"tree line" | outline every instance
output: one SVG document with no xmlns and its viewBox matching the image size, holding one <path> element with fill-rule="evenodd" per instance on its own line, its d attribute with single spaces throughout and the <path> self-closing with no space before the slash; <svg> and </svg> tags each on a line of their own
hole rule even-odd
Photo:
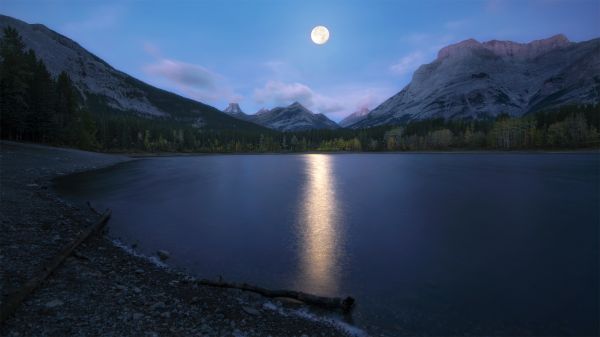
<svg viewBox="0 0 600 337">
<path fill-rule="evenodd" d="M 62 72 L 56 78 L 52 77 L 42 60 L 37 58 L 33 50 L 25 50 L 25 46 L 18 32 L 14 28 L 8 27 L 4 29 L 0 45 L 0 119 L 1 135 L 3 139 L 75 146 L 88 149 L 94 149 L 97 145 L 95 135 L 94 122 L 90 114 L 83 105 L 79 104 L 81 100 L 67 73 Z"/>
<path fill-rule="evenodd" d="M 600 105 L 573 106 L 516 117 L 503 114 L 494 118 L 474 120 L 447 120 L 439 118 L 408 122 L 401 125 L 375 127 L 364 129 L 313 130 L 298 132 L 279 132 L 272 130 L 212 130 L 201 128 L 167 117 L 148 118 L 136 115 L 95 109 L 81 96 L 66 72 L 52 76 L 41 59 L 31 50 L 25 50 L 25 45 L 15 29 L 7 27 L 0 41 L 0 138 L 74 147 L 91 150 L 121 152 L 294 152 L 317 151 L 394 151 L 472 149 L 546 149 L 598 147 L 600 143 L 599 129 Z"/>
</svg>

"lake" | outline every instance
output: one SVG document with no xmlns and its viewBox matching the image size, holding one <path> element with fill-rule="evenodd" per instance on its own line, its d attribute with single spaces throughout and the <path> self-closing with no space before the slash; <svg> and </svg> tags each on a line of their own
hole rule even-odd
<svg viewBox="0 0 600 337">
<path fill-rule="evenodd" d="M 113 167 L 74 175 L 56 180 L 58 192 L 75 201 L 90 200 L 98 209 L 111 208 L 110 234 L 128 244 L 137 243 L 140 251 L 150 255 L 160 248 L 171 252 L 169 264 L 186 269 L 199 277 L 215 279 L 220 275 L 227 281 L 246 282 L 266 287 L 294 289 L 327 296 L 355 296 L 358 304 L 353 316 L 354 323 L 376 335 L 595 335 L 598 331 L 600 160 L 598 153 L 540 154 L 501 153 L 465 154 L 451 153 L 411 154 L 385 154 L 214 155 L 146 158 L 120 164 Z"/>
</svg>

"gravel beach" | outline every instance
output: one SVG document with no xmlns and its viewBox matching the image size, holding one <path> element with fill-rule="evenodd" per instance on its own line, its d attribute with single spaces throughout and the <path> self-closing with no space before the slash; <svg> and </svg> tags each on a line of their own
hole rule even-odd
<svg viewBox="0 0 600 337">
<path fill-rule="evenodd" d="M 310 314 L 304 306 L 266 298 L 252 293 L 222 289 L 198 285 L 193 277 L 180 272 L 165 268 L 145 257 L 137 256 L 114 244 L 109 235 L 95 234 L 81 245 L 20 307 L 17 311 L 0 329 L 0 336 L 348 336 L 350 332 L 327 319 Z M 100 217 L 84 205 L 68 204 L 52 191 L 52 179 L 62 175 L 99 168 L 134 159 L 126 156 L 112 155 L 12 142 L 0 142 L 0 294 L 3 301 L 38 271 L 81 231 Z"/>
</svg>

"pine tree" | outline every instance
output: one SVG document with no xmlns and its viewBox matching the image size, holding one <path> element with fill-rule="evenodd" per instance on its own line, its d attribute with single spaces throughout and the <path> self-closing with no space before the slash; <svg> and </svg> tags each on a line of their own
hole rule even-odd
<svg viewBox="0 0 600 337">
<path fill-rule="evenodd" d="M 28 88 L 27 83 L 28 72 L 25 55 L 25 45 L 17 31 L 11 27 L 6 27 L 3 32 L 3 36 L 0 42 L 0 57 L 2 60 L 0 64 L 0 111 L 2 138 L 21 140 L 26 126 L 25 116 L 28 110 L 27 101 L 27 92 Z"/>
<path fill-rule="evenodd" d="M 31 140 L 38 142 L 51 142 L 55 140 L 57 136 L 57 126 L 55 118 L 55 93 L 54 82 L 44 63 L 39 59 L 35 64 L 35 66 L 29 87 L 29 105 L 30 111 L 27 120 L 27 127 L 31 134 Z"/>
<path fill-rule="evenodd" d="M 76 142 L 77 136 L 75 128 L 77 104 L 74 88 L 71 80 L 67 73 L 63 71 L 58 76 L 56 87 L 56 101 L 55 108 L 57 119 L 57 123 L 62 135 L 62 141 L 67 144 L 72 144 Z"/>
</svg>

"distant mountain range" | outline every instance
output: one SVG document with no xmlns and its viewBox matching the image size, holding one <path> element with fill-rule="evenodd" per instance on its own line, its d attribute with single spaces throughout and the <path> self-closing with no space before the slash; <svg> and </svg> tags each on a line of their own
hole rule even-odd
<svg viewBox="0 0 600 337">
<path fill-rule="evenodd" d="M 223 111 L 230 115 L 243 120 L 250 121 L 263 126 L 280 131 L 302 131 L 314 129 L 338 129 L 339 125 L 322 114 L 316 114 L 311 111 L 298 102 L 295 102 L 286 107 L 277 107 L 269 110 L 264 108 L 253 115 L 246 114 L 242 111 L 237 103 L 230 103 L 228 107 Z"/>
<path fill-rule="evenodd" d="M 568 104 L 598 104 L 600 100 L 600 38 L 582 42 L 571 42 L 563 35 L 525 43 L 494 40 L 482 43 L 471 39 L 442 48 L 434 62 L 420 66 L 406 87 L 371 111 L 362 109 L 350 115 L 337 124 L 322 114 L 315 114 L 297 102 L 288 106 L 262 110 L 253 115 L 245 114 L 235 102 L 222 112 L 213 107 L 149 85 L 114 68 L 73 41 L 39 24 L 31 24 L 0 14 L 0 29 L 11 26 L 17 29 L 27 47 L 33 49 L 54 77 L 64 70 L 70 75 L 84 103 L 92 113 L 127 114 L 150 118 L 168 118 L 200 128 L 212 130 L 265 130 L 265 127 L 281 131 L 300 131 L 312 129 L 364 128 L 438 117 L 453 119 L 492 117 L 502 113 L 518 116 L 532 112 Z"/>
<path fill-rule="evenodd" d="M 133 114 L 148 118 L 165 117 L 170 118 L 202 128 L 213 129 L 232 129 L 259 130 L 263 128 L 253 123 L 230 117 L 213 107 L 152 86 L 115 69 L 103 60 L 89 52 L 74 41 L 40 24 L 29 24 L 8 16 L 0 15 L 0 31 L 8 26 L 15 27 L 21 36 L 27 48 L 34 50 L 37 56 L 43 60 L 51 74 L 55 76 L 64 71 L 69 74 L 85 104 L 95 113 Z"/>
<path fill-rule="evenodd" d="M 437 59 L 418 68 L 409 84 L 397 94 L 387 100 L 367 114 L 344 125 L 354 128 L 363 128 L 389 124 L 396 124 L 412 120 L 440 117 L 448 119 L 463 118 L 481 118 L 506 113 L 515 116 L 569 104 L 598 104 L 600 100 L 600 38 L 582 42 L 570 42 L 564 35 L 557 35 L 546 39 L 523 43 L 493 40 L 481 43 L 472 39 L 448 46 L 439 51 Z"/>
</svg>

